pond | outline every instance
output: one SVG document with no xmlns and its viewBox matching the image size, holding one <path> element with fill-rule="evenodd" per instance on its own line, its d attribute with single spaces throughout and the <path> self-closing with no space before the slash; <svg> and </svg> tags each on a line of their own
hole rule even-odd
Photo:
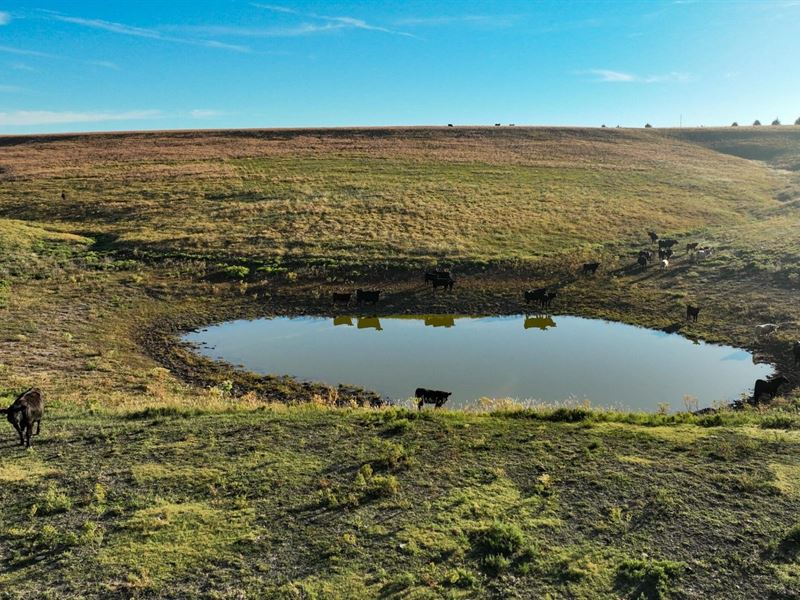
<svg viewBox="0 0 800 600">
<path fill-rule="evenodd" d="M 754 381 L 773 372 L 768 364 L 754 364 L 751 353 L 737 348 L 692 341 L 678 335 L 613 322 L 566 316 L 461 317 L 450 315 L 382 317 L 282 318 L 231 321 L 185 335 L 184 340 L 196 344 L 200 353 L 264 374 L 293 375 L 302 380 L 351 384 L 371 389 L 392 400 L 409 399 L 418 387 L 452 392 L 448 408 L 463 407 L 483 397 L 552 403 L 589 400 L 592 406 L 651 411 L 668 402 L 672 410 L 686 410 L 685 396 L 696 399 L 700 409 L 717 401 L 733 401 L 743 392 L 751 393 Z"/>
</svg>

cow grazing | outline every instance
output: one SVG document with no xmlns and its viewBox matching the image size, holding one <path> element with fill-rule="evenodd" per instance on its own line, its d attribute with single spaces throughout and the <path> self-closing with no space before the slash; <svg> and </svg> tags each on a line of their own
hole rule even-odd
<svg viewBox="0 0 800 600">
<path fill-rule="evenodd" d="M 349 304 L 351 299 L 352 293 L 348 292 L 344 293 L 340 293 L 334 292 L 332 296 L 333 296 L 333 304 Z"/>
<path fill-rule="evenodd" d="M 593 263 L 587 263 L 583 264 L 582 269 L 582 274 L 590 274 L 594 275 L 601 264 L 598 261 Z"/>
<path fill-rule="evenodd" d="M 800 341 L 796 341 L 793 346 L 793 353 L 795 365 L 796 366 L 800 365 Z"/>
<path fill-rule="evenodd" d="M 356 300 L 358 304 L 367 303 L 376 304 L 379 300 L 380 295 L 382 292 L 382 290 L 368 290 L 356 289 Z"/>
<path fill-rule="evenodd" d="M 541 288 L 537 289 L 524 291 L 525 303 L 538 302 L 541 304 L 547 293 L 547 288 Z"/>
<path fill-rule="evenodd" d="M 752 404 L 758 404 L 761 396 L 766 394 L 770 400 L 776 395 L 781 386 L 789 382 L 784 376 L 779 376 L 767 381 L 760 379 L 756 380 L 754 387 L 754 394 L 752 400 Z"/>
<path fill-rule="evenodd" d="M 686 250 L 687 254 L 692 251 L 696 250 L 700 244 L 697 242 L 686 243 Z"/>
<path fill-rule="evenodd" d="M 668 268 L 669 266 L 669 261 L 666 259 L 662 259 L 660 263 L 660 266 L 661 270 L 664 270 Z"/>
<path fill-rule="evenodd" d="M 651 243 L 655 244 L 658 241 L 659 237 L 656 232 L 652 231 L 648 231 L 648 235 L 651 241 Z"/>
<path fill-rule="evenodd" d="M 696 250 L 693 255 L 693 259 L 697 260 L 701 260 L 707 258 L 713 254 L 713 248 L 701 248 Z"/>
<path fill-rule="evenodd" d="M 439 276 L 433 279 L 431 283 L 433 288 L 439 287 L 443 287 L 447 290 L 453 290 L 454 280 L 449 274 L 444 274 L 446 275 Z"/>
<path fill-rule="evenodd" d="M 435 408 L 441 408 L 448 400 L 453 393 L 436 390 L 431 390 L 424 388 L 417 388 L 415 391 L 415 396 L 417 399 L 418 409 L 421 410 L 424 404 L 434 404 Z"/>
<path fill-rule="evenodd" d="M 695 322 L 697 322 L 700 310 L 700 307 L 696 307 L 691 305 L 687 305 L 686 310 L 686 316 L 687 320 L 692 320 Z"/>
<path fill-rule="evenodd" d="M 448 126 L 449 127 L 453 127 L 454 125 L 452 123 L 448 123 L 447 127 Z"/>
<path fill-rule="evenodd" d="M 659 248 L 658 253 L 659 260 L 660 259 L 668 259 L 672 257 L 674 253 L 672 249 L 670 248 Z"/>
<path fill-rule="evenodd" d="M 762 337 L 770 335 L 779 329 L 780 325 L 772 323 L 764 323 L 766 324 L 756 325 L 755 330 L 756 337 Z"/>
<path fill-rule="evenodd" d="M 495 123 L 494 126 L 496 127 L 500 127 L 501 125 L 501 123 Z"/>
<path fill-rule="evenodd" d="M 679 243 L 678 240 L 672 239 L 662 239 L 658 241 L 658 244 L 659 248 L 671 248 Z"/>
<path fill-rule="evenodd" d="M 643 250 L 639 251 L 638 257 L 644 257 L 648 263 L 649 262 L 652 261 L 654 256 L 652 251 L 650 250 Z"/>
<path fill-rule="evenodd" d="M 648 262 L 646 256 L 640 254 L 637 260 L 638 265 L 643 269 L 647 268 Z"/>
<path fill-rule="evenodd" d="M 42 394 L 40 390 L 36 388 L 32 388 L 19 395 L 12 405 L 5 409 L 0 409 L 0 413 L 7 415 L 7 419 L 15 429 L 19 435 L 20 439 L 20 444 L 30 448 L 31 442 L 31 436 L 34 435 L 39 435 L 41 420 L 44 410 L 44 404 Z M 36 430 L 35 434 L 33 432 L 33 427 L 36 423 Z"/>
<path fill-rule="evenodd" d="M 438 278 L 448 277 L 452 277 L 451 272 L 444 270 L 435 270 L 433 271 L 426 271 L 424 274 L 424 283 L 426 284 L 431 283 Z"/>
</svg>

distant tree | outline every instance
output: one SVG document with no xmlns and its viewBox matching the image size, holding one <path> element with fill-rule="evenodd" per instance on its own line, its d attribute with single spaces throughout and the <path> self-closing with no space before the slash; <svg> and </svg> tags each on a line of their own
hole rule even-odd
<svg viewBox="0 0 800 600">
<path fill-rule="evenodd" d="M 645 126 L 645 128 L 652 128 L 652 125 L 650 123 L 646 123 Z"/>
<path fill-rule="evenodd" d="M 798 118 L 795 122 L 794 124 L 798 126 L 800 126 L 800 117 L 798 117 Z"/>
<path fill-rule="evenodd" d="M 731 126 L 732 127 L 739 127 L 738 122 L 734 121 Z"/>
<path fill-rule="evenodd" d="M 601 125 L 602 128 L 606 128 L 606 125 L 604 124 Z M 797 120 L 800 121 L 800 119 Z"/>
<path fill-rule="evenodd" d="M 773 126 L 780 126 L 781 124 L 780 120 L 776 116 L 776 119 L 770 124 Z"/>
<path fill-rule="evenodd" d="M 755 120 L 753 124 L 753 126 L 761 126 L 761 124 L 760 120 Z"/>
</svg>

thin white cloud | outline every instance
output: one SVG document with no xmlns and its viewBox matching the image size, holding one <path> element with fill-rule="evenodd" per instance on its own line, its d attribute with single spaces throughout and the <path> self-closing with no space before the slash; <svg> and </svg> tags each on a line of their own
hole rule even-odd
<svg viewBox="0 0 800 600">
<path fill-rule="evenodd" d="M 32 50 L 6 46 L 0 46 L 0 52 L 5 53 L 18 55 L 58 60 L 65 60 L 73 62 L 78 62 L 89 65 L 99 66 L 112 69 L 119 69 L 117 65 L 109 61 L 99 60 L 89 60 L 73 59 L 63 56 Z M 36 70 L 24 64 L 18 63 L 11 67 L 20 70 Z"/>
<path fill-rule="evenodd" d="M 60 58 L 55 55 L 37 51 L 33 50 L 22 49 L 14 47 L 4 46 L 0 45 L 0 52 L 26 56 L 31 56 L 47 58 Z"/>
<path fill-rule="evenodd" d="M 496 28 L 510 27 L 519 19 L 519 15 L 463 15 L 461 16 L 449 16 L 414 18 L 406 18 L 398 20 L 394 23 L 401 26 L 414 26 L 427 27 L 455 25 L 462 24 Z"/>
<path fill-rule="evenodd" d="M 225 114 L 221 111 L 210 109 L 194 109 L 189 112 L 189 117 L 196 119 L 204 119 L 222 115 Z"/>
<path fill-rule="evenodd" d="M 12 63 L 10 66 L 11 69 L 21 71 L 35 72 L 36 69 L 24 63 Z"/>
<path fill-rule="evenodd" d="M 214 40 L 180 38 L 165 35 L 154 29 L 143 28 L 99 19 L 89 19 L 64 15 L 50 11 L 45 11 L 51 19 L 63 22 L 124 35 L 175 43 L 241 52 L 247 52 L 251 50 L 244 46 L 224 43 Z"/>
<path fill-rule="evenodd" d="M 5 25 L 7 25 L 11 20 L 11 16 L 8 12 L 2 11 L 0 11 L 0 26 Z"/>
<path fill-rule="evenodd" d="M 0 93 L 16 93 L 25 91 L 25 89 L 19 86 L 11 85 L 0 85 Z"/>
<path fill-rule="evenodd" d="M 410 33 L 391 29 L 371 24 L 361 19 L 347 16 L 332 16 L 303 12 L 287 7 L 269 4 L 253 3 L 252 6 L 274 12 L 293 15 L 324 22 L 326 25 L 301 24 L 300 26 L 283 29 L 275 29 L 273 35 L 304 35 L 312 33 L 341 29 L 355 29 L 373 31 L 408 37 L 417 37 Z"/>
<path fill-rule="evenodd" d="M 694 79 L 691 74 L 680 72 L 671 72 L 666 74 L 641 76 L 636 74 L 606 69 L 591 69 L 580 73 L 593 75 L 596 82 L 615 83 L 688 83 Z"/>
<path fill-rule="evenodd" d="M 0 112 L 0 126 L 20 126 L 99 122 L 118 121 L 127 121 L 157 118 L 163 115 L 160 110 L 138 110 L 122 112 L 112 111 L 90 112 L 56 111 L 22 111 Z"/>
</svg>

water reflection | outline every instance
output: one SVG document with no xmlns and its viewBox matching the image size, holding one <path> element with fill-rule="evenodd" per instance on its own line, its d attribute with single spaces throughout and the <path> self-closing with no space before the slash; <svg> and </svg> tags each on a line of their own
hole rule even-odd
<svg viewBox="0 0 800 600">
<path fill-rule="evenodd" d="M 526 315 L 524 322 L 524 329 L 530 329 L 534 328 L 542 330 L 546 330 L 552 327 L 556 327 L 556 323 L 551 316 L 541 316 L 527 317 Z"/>
<path fill-rule="evenodd" d="M 449 328 L 455 325 L 455 315 L 428 315 L 424 317 L 424 322 L 425 326 L 438 327 L 444 327 Z"/>
<path fill-rule="evenodd" d="M 333 326 L 353 326 L 353 322 L 351 317 L 347 316 L 341 316 L 333 318 Z"/>
<path fill-rule="evenodd" d="M 375 317 L 359 317 L 357 323 L 357 329 L 374 329 L 379 331 L 383 331 L 379 318 Z"/>
</svg>

